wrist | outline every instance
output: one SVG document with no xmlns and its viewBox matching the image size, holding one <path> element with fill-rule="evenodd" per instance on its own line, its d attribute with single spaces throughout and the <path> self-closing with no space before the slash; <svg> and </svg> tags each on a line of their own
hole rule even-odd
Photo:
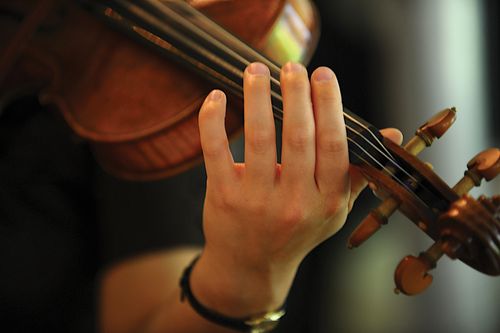
<svg viewBox="0 0 500 333">
<path fill-rule="evenodd" d="M 206 307 L 228 317 L 239 318 L 249 317 L 280 309 L 284 303 L 297 269 L 293 267 L 281 267 L 269 263 L 263 262 L 258 265 L 248 265 L 239 258 L 232 256 L 225 258 L 226 256 L 215 255 L 205 250 L 193 268 L 190 279 L 191 289 L 198 301 Z"/>
</svg>

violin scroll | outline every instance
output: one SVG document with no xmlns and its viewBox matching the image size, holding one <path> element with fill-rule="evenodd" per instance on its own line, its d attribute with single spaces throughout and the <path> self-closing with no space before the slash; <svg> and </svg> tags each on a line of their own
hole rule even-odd
<svg viewBox="0 0 500 333">
<path fill-rule="evenodd" d="M 364 219 L 348 239 L 348 247 L 353 248 L 360 245 L 379 230 L 381 226 L 388 223 L 389 217 L 398 209 L 436 242 L 417 257 L 407 256 L 401 260 L 394 274 L 396 292 L 408 295 L 416 295 L 427 289 L 434 279 L 428 272 L 437 266 L 437 261 L 445 254 L 452 259 L 459 259 L 477 270 L 490 275 L 500 275 L 500 196 L 473 198 L 467 194 L 474 186 L 480 186 L 482 180 L 490 181 L 500 173 L 500 148 L 490 148 L 478 154 L 469 161 L 463 178 L 451 189 L 427 165 L 414 157 L 432 144 L 434 140 L 441 137 L 451 126 L 455 120 L 456 111 L 453 107 L 440 112 L 430 119 L 417 130 L 414 137 L 402 148 L 388 146 L 401 161 L 412 165 L 415 169 L 408 177 L 406 182 L 394 183 L 386 175 L 397 179 L 398 165 L 392 162 L 384 166 L 385 173 L 374 171 L 370 169 L 362 169 L 369 180 L 375 184 L 377 195 L 383 198 L 383 202 Z M 438 205 L 434 205 L 425 192 L 441 192 L 438 196 L 443 201 Z"/>
</svg>

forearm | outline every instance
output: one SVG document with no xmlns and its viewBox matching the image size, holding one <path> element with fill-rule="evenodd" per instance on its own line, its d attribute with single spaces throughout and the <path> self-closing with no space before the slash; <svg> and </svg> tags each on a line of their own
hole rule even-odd
<svg viewBox="0 0 500 333">
<path fill-rule="evenodd" d="M 180 295 L 179 280 L 183 270 L 195 256 L 202 250 L 198 248 L 180 248 L 136 257 L 114 265 L 104 272 L 101 279 L 99 325 L 102 333 L 171 332 L 212 332 L 204 327 L 211 324 L 199 317 L 190 309 L 189 305 L 180 301 Z"/>
<path fill-rule="evenodd" d="M 207 320 L 195 312 L 187 300 L 182 302 L 180 298 L 181 292 L 179 285 L 179 280 L 183 270 L 200 251 L 199 249 L 178 249 L 136 258 L 117 265 L 105 274 L 102 281 L 101 304 L 101 330 L 106 333 L 159 333 L 163 332 L 190 333 L 196 332 L 217 333 L 235 332 Z M 251 271 L 239 269 L 240 265 L 227 263 L 224 257 L 207 256 L 205 252 L 196 263 L 190 281 L 193 294 L 206 307 L 228 317 L 237 318 L 245 318 L 278 309 L 283 303 L 295 274 L 294 270 L 286 272 L 276 267 L 261 268 Z"/>
<path fill-rule="evenodd" d="M 209 264 L 210 269 L 206 270 L 204 266 L 203 256 L 197 263 L 190 277 L 191 291 L 196 299 L 207 309 L 225 317 L 237 319 L 254 317 L 281 308 L 290 286 L 274 286 L 270 279 L 258 277 L 253 281 L 250 275 L 227 276 L 217 269 L 217 276 L 212 276 L 214 265 Z M 150 333 L 173 332 L 185 333 L 200 332 L 215 333 L 236 332 L 205 319 L 196 312 L 187 300 L 180 301 L 178 293 L 170 296 L 159 309 L 147 322 L 141 331 Z"/>
</svg>

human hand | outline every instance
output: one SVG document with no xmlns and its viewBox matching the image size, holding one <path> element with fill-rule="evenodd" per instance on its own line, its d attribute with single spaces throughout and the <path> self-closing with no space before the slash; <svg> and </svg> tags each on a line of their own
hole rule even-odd
<svg viewBox="0 0 500 333">
<path fill-rule="evenodd" d="M 208 177 L 204 213 L 204 229 L 206 244 L 202 255 L 195 267 L 192 277 L 193 293 L 206 305 L 224 314 L 239 317 L 276 309 L 283 303 L 301 260 L 317 245 L 337 232 L 343 225 L 354 201 L 366 184 L 361 174 L 349 166 L 346 134 L 339 88 L 334 73 L 328 68 L 317 68 L 309 82 L 307 71 L 302 65 L 289 63 L 283 67 L 281 74 L 281 86 L 284 106 L 282 159 L 279 165 L 276 159 L 275 130 L 270 98 L 269 70 L 263 64 L 253 63 L 244 72 L 245 164 L 238 164 L 233 161 L 224 127 L 225 97 L 221 91 L 213 91 L 202 106 L 199 117 L 200 133 Z M 390 129 L 384 134 L 395 141 L 401 141 L 399 132 Z"/>
</svg>

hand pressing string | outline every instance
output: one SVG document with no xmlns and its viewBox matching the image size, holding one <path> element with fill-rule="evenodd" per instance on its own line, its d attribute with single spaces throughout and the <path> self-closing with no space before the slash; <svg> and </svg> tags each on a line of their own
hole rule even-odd
<svg viewBox="0 0 500 333">
<path fill-rule="evenodd" d="M 248 66 L 244 74 L 245 163 L 235 163 L 230 151 L 224 125 L 226 98 L 223 92 L 215 90 L 208 96 L 199 113 L 200 134 L 208 178 L 203 223 L 206 245 L 191 275 L 192 291 L 201 303 L 219 313 L 232 317 L 243 317 L 277 309 L 285 300 L 299 265 L 305 256 L 319 244 L 337 232 L 343 225 L 354 202 L 367 183 L 361 174 L 350 166 L 340 91 L 334 72 L 325 67 L 317 68 L 309 80 L 307 70 L 301 64 L 289 63 L 282 68 L 281 77 L 284 116 L 283 123 L 282 160 L 278 165 L 276 158 L 275 130 L 270 95 L 270 75 L 267 67 L 259 62 Z M 401 132 L 388 128 L 381 133 L 399 144 L 402 139 Z"/>
</svg>

